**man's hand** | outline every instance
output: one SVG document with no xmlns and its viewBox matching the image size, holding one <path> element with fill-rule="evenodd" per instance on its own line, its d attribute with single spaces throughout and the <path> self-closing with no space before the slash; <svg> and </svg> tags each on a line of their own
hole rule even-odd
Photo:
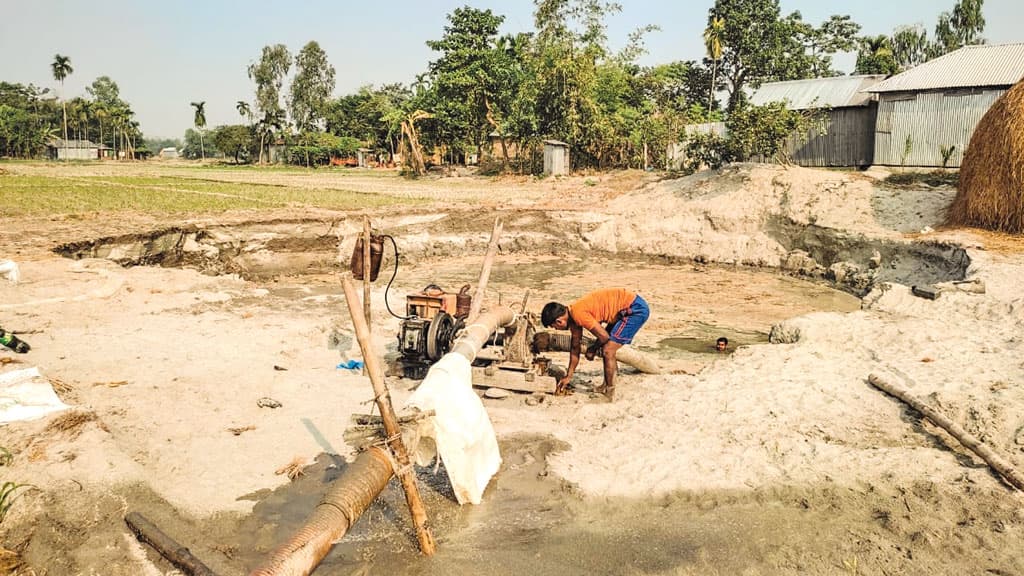
<svg viewBox="0 0 1024 576">
<path fill-rule="evenodd" d="M 568 394 L 568 386 L 572 379 L 572 374 L 567 374 L 557 383 L 556 388 L 556 395 L 560 396 Z"/>
<path fill-rule="evenodd" d="M 585 353 L 585 356 L 588 361 L 594 360 L 597 353 L 603 346 L 600 342 L 596 341 L 588 347 Z"/>
</svg>

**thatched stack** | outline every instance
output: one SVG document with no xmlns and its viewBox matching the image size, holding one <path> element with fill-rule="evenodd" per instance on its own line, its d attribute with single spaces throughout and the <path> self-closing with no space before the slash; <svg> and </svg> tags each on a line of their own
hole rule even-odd
<svg viewBox="0 0 1024 576">
<path fill-rule="evenodd" d="M 1013 233 L 1024 233 L 1024 79 L 1001 97 L 982 118 L 972 136 L 961 166 L 958 193 L 950 209 L 949 224 L 971 226 Z"/>
</svg>

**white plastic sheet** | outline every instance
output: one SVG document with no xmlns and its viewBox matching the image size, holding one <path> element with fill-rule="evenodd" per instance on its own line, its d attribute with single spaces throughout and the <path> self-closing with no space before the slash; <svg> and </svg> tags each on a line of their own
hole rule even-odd
<svg viewBox="0 0 1024 576">
<path fill-rule="evenodd" d="M 36 367 L 32 368 L 0 373 L 0 425 L 12 422 L 38 419 L 48 414 L 70 408 L 59 399 L 48 380 L 42 376 Z"/>
<path fill-rule="evenodd" d="M 470 361 L 460 354 L 449 353 L 433 365 L 424 380 L 406 403 L 403 411 L 414 408 L 424 411 L 435 410 L 435 417 L 425 420 L 420 432 L 421 440 L 415 454 L 416 464 L 427 466 L 434 458 L 433 446 L 423 440 L 432 438 L 439 456 L 445 467 L 458 502 L 479 504 L 484 490 L 501 465 L 501 456 L 492 424 L 480 399 L 473 390 Z"/>
</svg>

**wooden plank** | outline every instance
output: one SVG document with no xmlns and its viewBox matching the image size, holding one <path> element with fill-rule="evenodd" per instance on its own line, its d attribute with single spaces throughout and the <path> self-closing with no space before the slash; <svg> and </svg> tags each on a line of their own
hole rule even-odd
<svg viewBox="0 0 1024 576">
<path fill-rule="evenodd" d="M 494 387 L 513 391 L 533 393 L 538 392 L 552 394 L 556 391 L 557 379 L 551 376 L 536 376 L 532 382 L 526 380 L 524 373 L 498 370 L 492 375 L 488 375 L 478 368 L 473 370 L 473 386 L 487 388 Z"/>
</svg>

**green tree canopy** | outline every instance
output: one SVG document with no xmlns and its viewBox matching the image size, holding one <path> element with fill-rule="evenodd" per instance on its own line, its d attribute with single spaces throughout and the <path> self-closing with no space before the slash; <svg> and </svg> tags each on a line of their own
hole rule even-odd
<svg viewBox="0 0 1024 576">
<path fill-rule="evenodd" d="M 316 41 L 311 41 L 305 45 L 295 57 L 295 75 L 292 81 L 289 102 L 291 116 L 296 126 L 301 130 L 308 130 L 319 125 L 327 110 L 327 105 L 335 86 L 335 68 L 328 62 L 326 54 Z"/>
</svg>

